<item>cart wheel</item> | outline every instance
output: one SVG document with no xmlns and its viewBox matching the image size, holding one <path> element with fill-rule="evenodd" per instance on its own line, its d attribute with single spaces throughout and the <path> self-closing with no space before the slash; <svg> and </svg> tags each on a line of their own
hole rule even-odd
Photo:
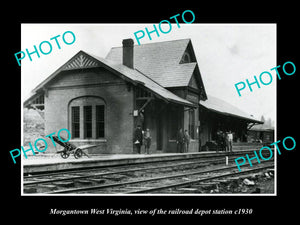
<svg viewBox="0 0 300 225">
<path fill-rule="evenodd" d="M 65 151 L 64 151 L 62 152 L 61 153 L 61 157 L 64 159 L 68 158 L 70 154 L 71 153 L 69 153 Z"/>
<path fill-rule="evenodd" d="M 83 156 L 81 155 L 83 154 L 81 149 L 79 148 L 77 149 L 76 149 L 74 153 L 74 157 L 77 159 Z"/>
</svg>

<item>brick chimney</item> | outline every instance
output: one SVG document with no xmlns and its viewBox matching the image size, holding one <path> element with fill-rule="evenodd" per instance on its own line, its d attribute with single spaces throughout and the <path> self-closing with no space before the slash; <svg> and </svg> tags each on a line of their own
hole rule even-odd
<svg viewBox="0 0 300 225">
<path fill-rule="evenodd" d="M 123 65 L 124 65 L 128 67 L 133 69 L 134 53 L 133 51 L 134 47 L 134 43 L 133 39 L 123 39 L 122 43 L 123 45 Z"/>
</svg>

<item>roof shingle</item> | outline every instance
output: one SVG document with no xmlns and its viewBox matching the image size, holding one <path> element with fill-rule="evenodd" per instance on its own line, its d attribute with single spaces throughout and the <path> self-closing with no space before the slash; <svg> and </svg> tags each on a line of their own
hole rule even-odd
<svg viewBox="0 0 300 225">
<path fill-rule="evenodd" d="M 190 63 L 180 64 L 180 61 L 187 47 L 190 42 L 190 39 L 181 39 L 179 40 L 168 41 L 162 42 L 156 42 L 147 44 L 139 45 L 134 45 L 134 68 L 140 71 L 164 87 L 188 86 L 189 79 L 190 80 L 196 65 L 196 63 Z M 106 57 L 106 59 L 122 64 L 122 47 L 113 47 L 110 51 Z"/>
<path fill-rule="evenodd" d="M 139 71 L 135 69 L 132 69 L 128 67 L 110 60 L 105 59 L 95 56 L 90 55 L 93 57 L 104 64 L 122 74 L 128 78 L 133 81 L 138 81 L 139 84 L 141 84 L 161 97 L 169 101 L 184 104 L 190 106 L 195 106 L 190 102 L 174 94 L 160 85 L 144 74 Z"/>
<path fill-rule="evenodd" d="M 199 104 L 212 111 L 226 115 L 237 117 L 248 120 L 249 121 L 257 123 L 264 123 L 259 120 L 248 114 L 236 107 L 227 102 L 216 97 L 215 97 L 208 95 L 208 99 L 205 101 L 200 101 Z"/>
</svg>

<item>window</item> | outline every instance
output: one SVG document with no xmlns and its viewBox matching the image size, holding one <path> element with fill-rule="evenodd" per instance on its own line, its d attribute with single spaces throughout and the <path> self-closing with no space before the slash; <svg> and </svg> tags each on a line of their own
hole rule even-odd
<svg viewBox="0 0 300 225">
<path fill-rule="evenodd" d="M 190 110 L 189 113 L 189 134 L 192 139 L 195 139 L 195 112 L 194 110 Z"/>
<path fill-rule="evenodd" d="M 104 105 L 97 105 L 96 108 L 96 138 L 99 138 L 104 137 Z"/>
<path fill-rule="evenodd" d="M 190 63 L 191 61 L 190 55 L 186 52 L 185 52 L 180 62 L 181 63 Z"/>
<path fill-rule="evenodd" d="M 70 109 L 72 109 L 71 111 L 72 131 L 72 137 L 75 138 L 79 138 L 80 136 L 80 107 L 78 106 L 74 106 Z"/>
<path fill-rule="evenodd" d="M 69 126 L 71 130 L 72 138 L 89 139 L 105 138 L 105 103 L 103 99 L 99 97 L 95 96 L 83 96 L 74 99 L 69 102 Z"/>
<path fill-rule="evenodd" d="M 85 106 L 83 107 L 84 111 L 84 138 L 92 138 L 92 106 Z"/>
</svg>

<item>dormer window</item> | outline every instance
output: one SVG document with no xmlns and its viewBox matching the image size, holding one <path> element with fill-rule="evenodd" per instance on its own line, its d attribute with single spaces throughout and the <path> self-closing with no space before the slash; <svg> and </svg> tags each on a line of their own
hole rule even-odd
<svg viewBox="0 0 300 225">
<path fill-rule="evenodd" d="M 191 59 L 189 53 L 185 52 L 180 62 L 181 63 L 190 63 L 191 61 Z"/>
</svg>

